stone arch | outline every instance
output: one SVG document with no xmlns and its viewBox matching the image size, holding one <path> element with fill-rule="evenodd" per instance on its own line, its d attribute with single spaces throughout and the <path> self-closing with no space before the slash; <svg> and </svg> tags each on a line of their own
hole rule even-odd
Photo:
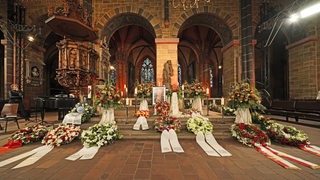
<svg viewBox="0 0 320 180">
<path fill-rule="evenodd" d="M 120 28 L 124 26 L 131 25 L 136 25 L 140 26 L 144 28 L 151 33 L 154 37 L 158 37 L 158 38 L 162 36 L 161 26 L 161 22 L 150 13 L 140 8 L 135 8 L 131 6 L 130 6 L 127 12 L 123 13 L 120 13 L 124 11 L 119 11 L 119 8 L 114 9 L 109 11 L 104 15 L 97 21 L 96 26 L 100 35 L 100 39 L 105 38 L 104 41 L 109 42 L 110 39 L 113 33 Z"/>
<path fill-rule="evenodd" d="M 203 25 L 214 29 L 219 35 L 222 41 L 224 46 L 225 46 L 235 38 L 238 36 L 238 27 L 237 23 L 239 20 L 235 17 L 225 12 L 222 9 L 212 6 L 208 7 L 202 7 L 198 9 L 195 11 L 191 10 L 183 12 L 177 20 L 178 21 L 174 23 L 172 27 L 173 36 L 178 37 L 179 32 L 186 28 L 192 24 Z M 193 20 L 193 21 L 186 23 L 187 20 L 190 20 L 190 18 L 193 18 L 196 17 L 196 21 Z"/>
<path fill-rule="evenodd" d="M 226 19 L 228 19 L 231 17 L 228 15 L 223 19 L 222 19 L 211 13 L 199 13 L 188 17 L 188 18 L 184 16 L 185 17 L 182 24 L 175 23 L 175 28 L 179 28 L 177 36 L 181 32 L 191 26 L 196 25 L 201 25 L 212 29 L 216 31 L 220 38 L 222 42 L 223 46 L 225 46 L 230 42 L 232 41 L 233 37 L 233 33 L 231 29 L 226 22 Z"/>
</svg>

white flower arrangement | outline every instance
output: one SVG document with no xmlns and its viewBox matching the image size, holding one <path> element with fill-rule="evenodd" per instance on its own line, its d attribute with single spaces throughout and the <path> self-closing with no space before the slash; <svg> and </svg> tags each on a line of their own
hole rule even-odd
<svg viewBox="0 0 320 180">
<path fill-rule="evenodd" d="M 100 147 L 109 144 L 113 143 L 114 141 L 122 138 L 122 136 L 119 132 L 119 130 L 117 127 L 117 125 L 110 123 L 105 123 L 101 124 L 96 124 L 88 128 L 88 130 L 83 131 L 81 135 L 81 142 L 82 140 L 84 146 L 87 147 L 97 146 Z"/>
<path fill-rule="evenodd" d="M 197 135 L 197 133 L 201 131 L 202 132 L 205 134 L 207 132 L 212 132 L 213 130 L 213 126 L 211 122 L 202 118 L 198 117 L 192 117 L 194 118 L 189 118 L 187 122 L 187 130 L 191 132 L 192 132 Z"/>
<path fill-rule="evenodd" d="M 74 140 L 74 139 L 80 135 L 80 127 L 73 125 L 64 125 L 60 124 L 58 127 L 48 132 L 46 136 L 43 138 L 42 143 L 43 144 L 47 145 L 60 146 L 61 144 L 65 144 L 69 143 Z"/>
<path fill-rule="evenodd" d="M 82 123 L 87 122 L 88 122 L 95 113 L 96 111 L 96 107 L 92 106 L 91 106 L 87 103 L 80 103 L 80 102 L 76 104 L 74 108 L 69 112 L 74 113 L 83 113 L 81 120 Z"/>
</svg>

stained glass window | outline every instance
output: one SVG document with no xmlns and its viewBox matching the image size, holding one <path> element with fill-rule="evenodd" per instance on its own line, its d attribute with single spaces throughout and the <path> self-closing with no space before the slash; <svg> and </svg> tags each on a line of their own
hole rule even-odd
<svg viewBox="0 0 320 180">
<path fill-rule="evenodd" d="M 213 69 L 211 65 L 209 68 L 210 85 L 211 89 L 213 86 Z"/>
<path fill-rule="evenodd" d="M 181 67 L 179 63 L 178 66 L 178 82 L 180 87 L 182 84 L 182 76 Z"/>
<path fill-rule="evenodd" d="M 117 69 L 114 68 L 110 69 L 109 74 L 111 84 L 114 86 L 116 85 L 116 70 Z"/>
<path fill-rule="evenodd" d="M 154 81 L 154 70 L 151 60 L 148 58 L 146 58 L 143 63 L 142 65 L 141 72 L 141 82 L 144 83 L 149 83 Z"/>
</svg>

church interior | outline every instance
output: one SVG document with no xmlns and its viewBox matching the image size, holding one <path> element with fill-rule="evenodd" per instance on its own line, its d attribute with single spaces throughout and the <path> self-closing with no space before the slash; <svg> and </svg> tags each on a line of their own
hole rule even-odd
<svg viewBox="0 0 320 180">
<path fill-rule="evenodd" d="M 267 179 L 318 179 L 320 172 L 320 130 L 320 32 L 320 0 L 115 0 L 0 0 L 0 147 L 0 179 L 40 178 L 57 179 L 259 179 L 263 176 Z M 61 129 L 65 129 L 62 140 L 55 142 Z M 101 129 L 96 137 L 91 137 L 95 128 Z M 31 156 L 18 165 L 17 157 L 23 158 Z M 94 142 L 103 132 L 107 132 L 99 142 Z M 30 136 L 26 132 L 39 134 Z"/>
</svg>

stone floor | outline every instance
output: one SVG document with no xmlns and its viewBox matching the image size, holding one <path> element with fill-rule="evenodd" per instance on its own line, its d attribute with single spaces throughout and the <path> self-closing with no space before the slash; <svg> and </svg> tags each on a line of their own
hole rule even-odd
<svg viewBox="0 0 320 180">
<path fill-rule="evenodd" d="M 186 153 L 161 153 L 160 146 L 160 140 L 125 140 L 125 139 L 101 148 L 93 160 L 85 160 L 69 161 L 64 159 L 82 148 L 82 144 L 80 140 L 76 140 L 70 144 L 55 148 L 48 154 L 32 165 L 23 168 L 15 169 L 10 169 L 24 160 L 18 161 L 0 168 L 0 180 L 15 179 L 67 179 L 69 180 L 76 179 L 157 179 L 161 180 L 166 179 L 254 179 L 320 179 L 320 169 L 311 169 L 296 163 L 292 163 L 301 168 L 301 170 L 291 170 L 285 169 L 262 155 L 252 148 L 249 148 L 239 143 L 233 139 L 228 139 L 218 140 L 219 143 L 232 154 L 232 157 L 211 157 L 207 156 L 194 140 L 181 140 L 180 143 Z M 294 147 L 284 146 L 274 143 L 271 147 L 320 165 L 320 157 L 311 154 Z M 320 147 L 320 132 L 319 128 L 291 124 L 300 129 L 304 130 L 309 136 L 311 143 Z M 0 155 L 0 161 L 4 160 L 28 151 L 40 146 L 40 143 L 34 143 Z M 0 130 L 0 144 L 6 143 L 8 136 L 16 130 L 16 125 L 11 121 L 7 134 Z M 50 122 L 55 121 L 55 115 L 48 113 L 45 119 Z M 25 120 L 20 120 L 20 126 L 25 126 Z"/>
</svg>

